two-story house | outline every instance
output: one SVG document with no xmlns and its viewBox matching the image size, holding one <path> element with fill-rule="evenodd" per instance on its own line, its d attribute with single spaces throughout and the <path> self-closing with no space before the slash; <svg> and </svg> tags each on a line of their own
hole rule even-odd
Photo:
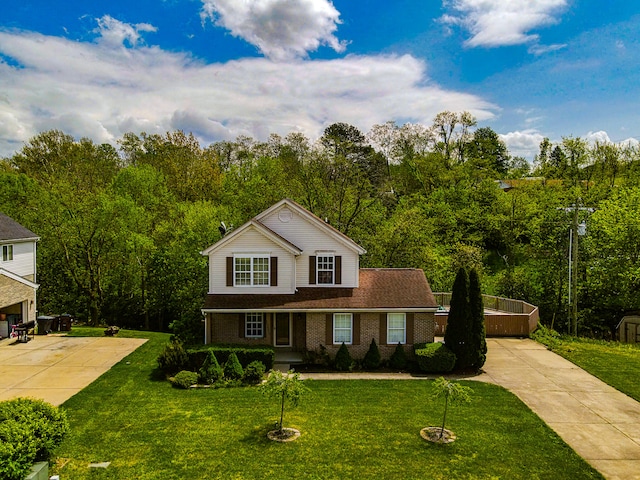
<svg viewBox="0 0 640 480">
<path fill-rule="evenodd" d="M 0 337 L 5 338 L 9 336 L 11 325 L 21 322 L 28 322 L 36 319 L 36 292 L 38 288 L 36 281 L 36 242 L 40 240 L 38 236 L 9 217 L 0 212 Z"/>
<path fill-rule="evenodd" d="M 405 345 L 408 353 L 414 343 L 433 341 L 437 305 L 423 271 L 419 269 L 371 269 L 359 267 L 360 255 L 367 253 L 361 246 L 292 200 L 284 199 L 225 236 L 201 253 L 209 258 L 209 288 L 202 311 L 205 318 L 205 343 L 270 344 L 280 349 L 299 352 L 320 350 L 322 344 L 333 356 L 342 343 L 348 344 L 353 358 L 363 358 L 373 338 L 378 343 L 383 358 L 388 358 L 399 343 Z"/>
</svg>

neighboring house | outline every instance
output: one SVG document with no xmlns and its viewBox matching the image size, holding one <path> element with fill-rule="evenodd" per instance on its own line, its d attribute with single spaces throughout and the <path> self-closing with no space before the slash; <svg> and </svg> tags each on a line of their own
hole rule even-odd
<svg viewBox="0 0 640 480">
<path fill-rule="evenodd" d="M 388 358 L 400 342 L 410 354 L 413 343 L 434 341 L 434 315 L 438 307 L 423 271 L 418 269 L 359 269 L 359 257 L 366 251 L 352 240 L 293 201 L 286 198 L 250 220 L 201 253 L 209 258 L 209 290 L 202 311 L 205 317 L 205 343 L 269 344 L 285 351 L 321 353 L 323 346 L 333 357 L 342 343 L 348 344 L 353 358 L 363 358 L 373 337 L 379 345 L 383 358 Z"/>
<path fill-rule="evenodd" d="M 0 337 L 5 338 L 10 334 L 11 325 L 21 322 L 36 321 L 36 291 L 38 287 L 36 283 L 36 242 L 40 240 L 38 236 L 9 217 L 0 212 Z"/>
</svg>

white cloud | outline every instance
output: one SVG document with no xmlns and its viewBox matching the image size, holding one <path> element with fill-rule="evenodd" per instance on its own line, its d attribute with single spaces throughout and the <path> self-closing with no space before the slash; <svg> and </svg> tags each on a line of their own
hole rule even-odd
<svg viewBox="0 0 640 480">
<path fill-rule="evenodd" d="M 606 131 L 601 131 L 593 132 L 589 131 L 585 137 L 585 139 L 590 143 L 611 143 L 611 142 L 610 138 Z"/>
<path fill-rule="evenodd" d="M 553 24 L 558 22 L 557 15 L 567 7 L 567 0 L 443 0 L 443 5 L 449 8 L 451 13 L 443 15 L 440 20 L 445 24 L 460 26 L 469 31 L 471 37 L 464 43 L 470 47 L 495 47 L 507 45 L 514 45 L 538 42 L 538 35 L 528 33 L 533 29 Z"/>
<path fill-rule="evenodd" d="M 121 45 L 126 42 L 132 46 L 136 46 L 141 39 L 141 32 L 155 32 L 158 28 L 146 23 L 135 24 L 135 25 L 124 23 L 108 15 L 106 15 L 97 20 L 98 26 L 93 32 L 100 34 L 100 41 L 112 45 Z"/>
<path fill-rule="evenodd" d="M 286 134 L 296 130 L 314 139 L 331 123 L 340 121 L 350 123 L 365 131 L 375 124 L 391 120 L 430 124 L 436 113 L 445 110 L 458 111 L 469 110 L 480 120 L 490 119 L 497 108 L 477 96 L 449 90 L 430 81 L 426 74 L 426 64 L 411 56 L 354 56 L 328 61 L 299 61 L 276 63 L 264 58 L 244 59 L 223 63 L 205 64 L 184 53 L 168 52 L 154 46 L 146 46 L 137 40 L 134 48 L 99 39 L 94 42 L 81 42 L 29 32 L 0 31 L 0 156 L 12 154 L 26 140 L 44 129 L 59 128 L 76 137 L 87 136 L 97 141 L 111 142 L 127 132 L 163 133 L 179 128 L 194 132 L 205 143 L 247 134 L 263 140 L 271 133 Z M 133 43 L 134 37 L 120 35 L 122 42 Z M 11 59 L 9 63 L 1 61 L 2 56 Z"/>
<path fill-rule="evenodd" d="M 340 14 L 329 0 L 202 0 L 203 6 L 200 17 L 205 21 L 210 18 L 216 25 L 226 28 L 235 36 L 241 38 L 257 47 L 263 54 L 274 60 L 287 60 L 306 56 L 309 52 L 317 50 L 321 45 L 326 45 L 339 52 L 344 50 L 345 44 L 337 39 L 334 34 L 340 21 Z"/>
<path fill-rule="evenodd" d="M 531 160 L 539 151 L 539 146 L 544 138 L 544 136 L 536 130 L 528 129 L 527 130 L 510 132 L 506 134 L 500 134 L 499 136 L 505 143 L 509 151 L 512 156 L 521 156 Z"/>
</svg>

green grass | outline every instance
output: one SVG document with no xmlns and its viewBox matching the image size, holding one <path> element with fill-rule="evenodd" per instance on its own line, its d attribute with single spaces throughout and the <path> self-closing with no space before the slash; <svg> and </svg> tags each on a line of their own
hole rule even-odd
<svg viewBox="0 0 640 480">
<path fill-rule="evenodd" d="M 535 339 L 548 346 L 551 350 L 569 360 L 606 383 L 640 402 L 640 383 L 637 378 L 640 371 L 640 345 L 561 336 L 551 336 L 548 332 L 538 336 L 534 334 Z"/>
<path fill-rule="evenodd" d="M 285 426 L 298 428 L 303 434 L 295 442 L 284 444 L 270 442 L 265 436 L 279 416 L 278 404 L 272 399 L 261 395 L 256 388 L 177 390 L 154 374 L 155 358 L 169 336 L 153 333 L 143 333 L 150 340 L 87 388 L 65 403 L 72 429 L 57 452 L 58 460 L 52 472 L 71 479 L 270 479 L 293 478 L 318 479 L 372 478 L 379 479 L 509 479 L 602 478 L 512 394 L 497 386 L 475 382 L 461 382 L 473 389 L 472 403 L 450 407 L 447 424 L 458 436 L 458 441 L 449 445 L 430 445 L 419 437 L 420 428 L 441 423 L 443 403 L 430 399 L 431 380 L 405 381 L 306 381 L 311 392 L 303 397 L 298 408 L 285 412 Z M 108 469 L 88 469 L 89 462 L 112 462 Z M 134 336 L 139 332 L 120 332 Z"/>
</svg>

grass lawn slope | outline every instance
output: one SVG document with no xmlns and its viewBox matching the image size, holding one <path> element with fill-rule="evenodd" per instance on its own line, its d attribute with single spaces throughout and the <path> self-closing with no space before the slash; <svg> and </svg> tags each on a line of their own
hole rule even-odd
<svg viewBox="0 0 640 480">
<path fill-rule="evenodd" d="M 155 359 L 169 336 L 144 332 L 149 341 L 84 390 L 64 404 L 71 423 L 71 432 L 57 451 L 58 457 L 53 472 L 70 479 L 277 479 L 288 478 L 321 479 L 369 478 L 382 479 L 545 479 L 558 478 L 585 479 L 602 477 L 577 455 L 551 430 L 512 394 L 497 386 L 475 382 L 461 382 L 473 389 L 473 403 L 451 406 L 446 425 L 458 435 L 458 441 L 449 445 L 429 444 L 420 438 L 420 428 L 441 423 L 443 403 L 430 398 L 431 381 L 305 381 L 311 392 L 303 397 L 298 408 L 287 410 L 285 425 L 299 429 L 303 434 L 296 441 L 284 444 L 267 440 L 266 435 L 279 417 L 279 405 L 252 388 L 178 390 L 154 376 Z M 111 462 L 107 468 L 88 468 L 91 462 Z"/>
</svg>

